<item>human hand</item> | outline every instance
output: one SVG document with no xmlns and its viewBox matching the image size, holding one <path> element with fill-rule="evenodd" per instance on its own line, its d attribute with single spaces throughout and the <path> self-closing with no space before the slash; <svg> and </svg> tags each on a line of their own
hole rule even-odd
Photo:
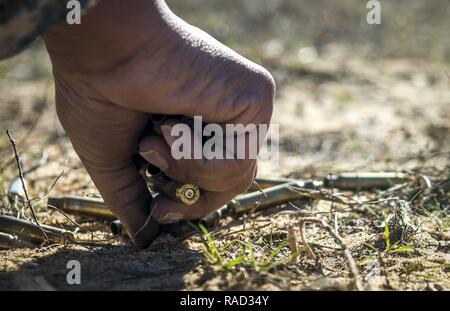
<svg viewBox="0 0 450 311">
<path fill-rule="evenodd" d="M 151 114 L 202 116 L 203 121 L 221 124 L 268 124 L 271 118 L 274 92 L 274 81 L 266 70 L 239 55 L 196 28 L 187 24 L 170 12 L 163 1 L 130 1 L 110 0 L 101 2 L 83 17 L 82 24 L 77 26 L 59 25 L 50 30 L 44 37 L 53 65 L 55 80 L 57 113 L 75 149 L 105 201 L 123 223 L 138 248 L 147 246 L 158 232 L 157 222 L 168 223 L 186 219 L 198 219 L 218 208 L 250 186 L 256 174 L 256 159 L 208 160 L 173 159 L 170 148 L 176 138 L 171 135 L 172 121 L 162 125 L 162 136 L 151 135 L 140 140 Z M 139 150 L 141 156 L 164 171 L 169 177 L 181 182 L 196 184 L 203 190 L 199 202 L 189 208 L 164 196 L 158 196 L 150 207 L 151 197 L 145 184 L 133 162 L 133 155 Z"/>
</svg>

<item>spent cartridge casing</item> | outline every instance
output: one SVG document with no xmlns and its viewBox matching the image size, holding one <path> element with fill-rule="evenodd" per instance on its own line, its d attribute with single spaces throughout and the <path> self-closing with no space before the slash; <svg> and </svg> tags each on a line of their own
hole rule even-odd
<svg viewBox="0 0 450 311">
<path fill-rule="evenodd" d="M 63 211 L 68 213 L 86 217 L 99 218 L 108 220 L 112 220 L 117 218 L 108 208 L 102 199 L 83 197 L 71 196 L 66 197 L 60 197 L 62 198 L 50 197 L 48 200 L 48 205 L 54 206 Z"/>
<path fill-rule="evenodd" d="M 147 163 L 142 166 L 140 171 L 142 175 L 146 181 L 149 188 L 160 193 L 165 195 L 173 200 L 177 201 L 189 206 L 197 203 L 200 197 L 200 189 L 195 185 L 187 183 L 181 183 L 172 179 L 168 178 L 161 170 L 153 165 Z"/>
<path fill-rule="evenodd" d="M 330 188 L 336 188 L 342 190 L 358 190 L 381 189 L 386 189 L 391 187 L 394 185 L 406 182 L 408 179 L 408 175 L 404 173 L 392 172 L 361 172 L 359 173 L 341 173 L 337 175 L 325 178 L 324 182 L 324 186 Z"/>
<path fill-rule="evenodd" d="M 174 180 L 168 180 L 160 185 L 155 187 L 155 190 L 167 196 L 173 200 L 178 201 L 184 204 L 189 206 L 194 204 L 198 202 L 200 195 L 200 191 L 198 187 L 192 184 L 188 184 L 180 183 Z"/>
<path fill-rule="evenodd" d="M 41 230 L 42 228 L 45 232 L 50 243 L 63 244 L 75 240 L 74 235 L 71 231 L 66 230 L 50 226 L 45 225 L 38 226 L 28 221 L 20 219 L 10 216 L 0 216 L 0 230 L 5 233 L 17 236 L 21 240 L 30 242 L 36 244 L 43 244 L 46 240 L 45 236 Z"/>
<path fill-rule="evenodd" d="M 397 184 L 403 183 L 408 180 L 408 175 L 404 173 L 392 172 L 353 172 L 349 173 L 341 173 L 324 178 L 322 182 L 324 188 L 334 188 L 342 190 L 360 190 L 381 189 L 385 189 Z M 255 183 L 251 187 L 248 192 L 258 191 L 259 188 L 264 189 L 286 183 L 300 181 L 296 179 L 286 178 L 256 178 Z"/>
<path fill-rule="evenodd" d="M 256 207 L 261 208 L 267 208 L 279 205 L 287 202 L 304 198 L 305 197 L 289 188 L 292 187 L 297 187 L 307 189 L 316 189 L 321 186 L 321 182 L 313 181 L 291 181 L 293 182 L 286 183 L 268 188 L 264 189 L 264 192 L 258 191 L 241 195 L 237 197 L 227 204 L 235 214 L 242 214 L 250 211 Z"/>
<path fill-rule="evenodd" d="M 115 220 L 111 222 L 110 227 L 111 233 L 116 236 L 126 236 L 127 234 L 123 225 L 120 220 Z"/>
<path fill-rule="evenodd" d="M 0 232 L 0 250 L 5 250 L 9 249 L 14 248 L 15 245 L 17 241 L 18 240 L 16 236 L 5 233 Z"/>
<path fill-rule="evenodd" d="M 18 239 L 17 236 L 6 233 L 0 232 L 0 250 L 14 249 L 21 248 L 33 248 L 37 246 L 37 245 L 24 241 Z"/>
<path fill-rule="evenodd" d="M 141 175 L 144 177 L 147 182 L 148 186 L 151 191 L 155 191 L 168 197 L 175 201 L 177 201 L 189 206 L 194 204 L 200 199 L 200 189 L 195 185 L 187 183 L 183 183 L 173 180 L 168 177 L 158 168 L 144 160 L 145 163 L 139 165 Z M 155 134 L 162 135 L 161 127 L 167 120 L 175 121 L 191 124 L 193 119 L 186 116 L 157 114 L 151 114 L 150 120 L 151 125 L 147 128 Z"/>
</svg>

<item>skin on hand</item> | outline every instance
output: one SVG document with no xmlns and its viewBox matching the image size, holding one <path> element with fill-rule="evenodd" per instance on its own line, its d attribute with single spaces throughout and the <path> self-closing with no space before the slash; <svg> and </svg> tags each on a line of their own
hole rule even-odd
<svg viewBox="0 0 450 311">
<path fill-rule="evenodd" d="M 170 136 L 172 122 L 162 125 L 163 136 L 150 136 L 140 139 L 151 113 L 172 115 L 203 116 L 203 121 L 224 124 L 270 124 L 275 88 L 272 76 L 263 68 L 242 57 L 197 28 L 186 23 L 173 14 L 163 1 L 147 0 L 103 0 L 83 17 L 81 25 L 59 24 L 45 34 L 44 39 L 52 60 L 55 79 L 57 113 L 76 151 L 107 204 L 125 225 L 137 248 L 147 246 L 156 234 L 160 223 L 175 222 L 182 219 L 198 219 L 223 205 L 250 186 L 256 174 L 256 160 L 176 160 L 171 156 L 170 147 L 176 138 Z M 205 191 L 197 204 L 187 207 L 161 195 L 157 197 L 150 208 L 151 197 L 132 160 L 138 150 L 143 157 L 163 170 L 168 176 L 181 182 L 196 184 Z"/>
</svg>

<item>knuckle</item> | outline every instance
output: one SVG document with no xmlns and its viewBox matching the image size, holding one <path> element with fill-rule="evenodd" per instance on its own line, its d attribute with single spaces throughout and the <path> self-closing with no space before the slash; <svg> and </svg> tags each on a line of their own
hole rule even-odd
<svg viewBox="0 0 450 311">
<path fill-rule="evenodd" d="M 259 94 L 261 96 L 261 100 L 264 104 L 273 105 L 273 99 L 275 95 L 276 91 L 276 84 L 274 79 L 270 72 L 263 68 L 259 68 L 261 69 L 254 74 L 254 79 L 256 83 Z"/>
<path fill-rule="evenodd" d="M 275 82 L 271 74 L 263 68 L 258 69 L 260 70 L 252 71 L 250 74 L 248 87 L 246 89 L 243 95 L 240 96 L 235 104 L 240 107 L 238 119 L 241 123 L 247 124 L 251 123 L 258 124 L 268 124 L 271 118 L 274 102 L 274 98 L 276 90 Z"/>
</svg>

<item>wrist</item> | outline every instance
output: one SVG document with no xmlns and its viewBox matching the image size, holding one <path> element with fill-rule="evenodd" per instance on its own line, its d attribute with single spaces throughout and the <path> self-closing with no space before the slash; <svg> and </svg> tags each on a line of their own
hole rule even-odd
<svg viewBox="0 0 450 311">
<path fill-rule="evenodd" d="M 165 19 L 164 2 L 159 0 L 130 0 L 126 1 L 120 0 L 102 0 L 95 7 L 91 9 L 83 16 L 79 25 L 70 25 L 66 23 L 58 24 L 48 31 L 43 37 L 54 66 L 60 69 L 74 72 L 91 72 L 102 71 L 115 67 L 134 56 L 144 45 L 148 48 L 149 43 L 153 41 L 156 48 L 164 37 L 169 27 Z"/>
</svg>

